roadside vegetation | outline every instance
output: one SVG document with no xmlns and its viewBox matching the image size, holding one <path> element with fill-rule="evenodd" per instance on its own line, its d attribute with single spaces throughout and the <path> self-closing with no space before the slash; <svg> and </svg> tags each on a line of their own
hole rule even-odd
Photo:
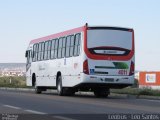
<svg viewBox="0 0 160 120">
<path fill-rule="evenodd" d="M 111 93 L 122 94 L 136 95 L 138 96 L 143 95 L 156 96 L 160 96 L 160 90 L 155 90 L 148 88 L 139 89 L 138 86 L 138 82 L 139 81 L 135 80 L 135 84 L 133 86 L 122 89 L 111 89 Z M 26 78 L 24 76 L 20 77 L 16 76 L 17 77 L 12 77 L 12 76 L 10 77 L 0 77 L 0 87 L 4 87 L 19 88 L 30 88 L 32 87 L 27 87 L 26 84 Z"/>
<path fill-rule="evenodd" d="M 111 89 L 111 93 L 124 94 L 137 95 L 138 96 L 142 95 L 155 96 L 160 96 L 160 90 L 154 90 L 148 87 L 144 88 L 140 88 L 142 89 L 138 88 L 139 84 L 138 86 L 138 80 L 135 79 L 135 82 L 133 86 L 122 89 Z"/>
<path fill-rule="evenodd" d="M 111 93 L 124 94 L 137 95 L 138 96 L 143 95 L 156 96 L 160 96 L 160 90 L 155 90 L 148 88 L 144 88 L 138 89 L 140 88 L 135 88 L 127 87 L 129 88 L 119 89 L 111 89 Z"/>
<path fill-rule="evenodd" d="M 11 76 L 7 77 L 0 77 L 0 87 L 12 87 L 16 88 L 20 87 L 21 88 L 26 87 L 26 78 L 23 76 Z"/>
</svg>

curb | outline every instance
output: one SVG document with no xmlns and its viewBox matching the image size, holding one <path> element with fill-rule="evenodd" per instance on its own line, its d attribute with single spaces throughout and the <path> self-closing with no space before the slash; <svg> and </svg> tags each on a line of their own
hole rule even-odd
<svg viewBox="0 0 160 120">
<path fill-rule="evenodd" d="M 118 96 L 125 97 L 131 99 L 145 99 L 156 100 L 160 100 L 160 97 L 159 96 L 155 96 L 141 95 L 137 95 L 125 94 L 111 93 L 111 96 L 115 96 L 120 97 Z"/>
<path fill-rule="evenodd" d="M 34 91 L 34 89 L 30 88 L 12 88 L 4 87 L 0 87 L 0 90 L 8 90 L 21 91 Z"/>
<path fill-rule="evenodd" d="M 140 99 L 145 99 L 156 100 L 160 100 L 160 97 L 156 96 L 149 96 L 145 95 L 141 95 L 137 98 Z"/>
</svg>

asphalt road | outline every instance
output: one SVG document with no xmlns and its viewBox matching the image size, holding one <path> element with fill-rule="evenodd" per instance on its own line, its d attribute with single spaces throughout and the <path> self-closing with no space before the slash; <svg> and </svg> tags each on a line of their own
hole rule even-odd
<svg viewBox="0 0 160 120">
<path fill-rule="evenodd" d="M 131 99 L 123 97 L 110 96 L 107 98 L 96 98 L 92 95 L 86 95 L 64 96 L 59 96 L 55 93 L 34 94 L 34 92 L 24 92 L 0 90 L 0 113 L 7 114 L 5 113 L 14 114 L 24 114 L 22 115 L 28 114 L 37 115 L 35 114 L 42 115 L 49 115 L 53 117 L 51 118 L 62 120 L 68 120 L 85 119 L 83 118 L 89 119 L 91 119 L 86 117 L 92 117 L 96 115 L 102 115 L 119 113 L 128 114 L 139 114 L 146 113 L 153 114 L 160 113 L 160 101 L 158 100 L 136 99 L 135 98 Z"/>
</svg>

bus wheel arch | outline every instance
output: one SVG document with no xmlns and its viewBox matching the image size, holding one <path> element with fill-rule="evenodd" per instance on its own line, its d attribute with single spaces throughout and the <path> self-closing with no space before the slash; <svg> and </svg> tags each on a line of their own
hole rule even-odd
<svg viewBox="0 0 160 120">
<path fill-rule="evenodd" d="M 109 88 L 105 88 L 101 87 L 103 88 L 96 88 L 93 90 L 95 97 L 108 97 L 108 96 L 110 93 L 110 89 Z"/>
</svg>

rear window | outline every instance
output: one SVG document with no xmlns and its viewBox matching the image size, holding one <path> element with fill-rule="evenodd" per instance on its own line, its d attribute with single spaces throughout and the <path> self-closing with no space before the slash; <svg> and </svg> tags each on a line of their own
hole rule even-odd
<svg viewBox="0 0 160 120">
<path fill-rule="evenodd" d="M 88 30 L 87 33 L 87 46 L 89 50 L 92 54 L 109 55 L 128 55 L 132 48 L 132 32 L 122 30 L 98 29 Z"/>
</svg>

